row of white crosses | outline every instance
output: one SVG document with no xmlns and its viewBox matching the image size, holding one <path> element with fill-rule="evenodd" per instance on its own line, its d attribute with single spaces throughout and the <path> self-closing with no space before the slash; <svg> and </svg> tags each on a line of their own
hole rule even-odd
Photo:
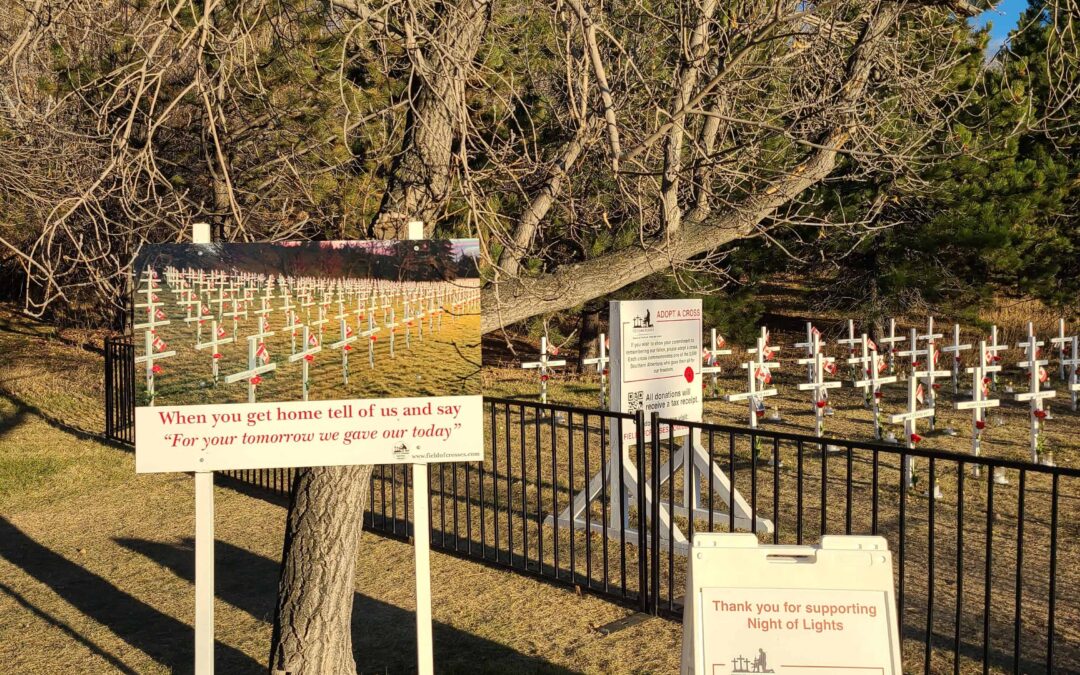
<svg viewBox="0 0 1080 675">
<path fill-rule="evenodd" d="M 147 317 L 145 322 L 133 324 L 133 330 L 144 330 L 144 356 L 134 358 L 136 364 L 144 364 L 146 372 L 146 381 L 148 405 L 154 405 L 155 393 L 155 375 L 161 371 L 161 366 L 154 361 L 176 356 L 177 352 L 168 348 L 165 342 L 157 333 L 157 328 L 170 324 L 162 309 L 162 304 L 156 294 L 158 284 L 156 272 L 147 268 L 141 283 L 147 286 L 138 292 L 146 294 L 145 302 L 135 304 L 136 313 L 141 309 L 146 309 Z"/>
<path fill-rule="evenodd" d="M 240 317 L 248 318 L 247 304 L 261 285 L 264 291 L 259 299 L 261 308 L 253 312 L 259 319 L 259 332 L 249 338 L 248 369 L 226 376 L 226 384 L 248 379 L 250 400 L 254 400 L 254 387 L 262 381 L 261 375 L 272 370 L 268 348 L 263 339 L 271 335 L 269 316 L 273 310 L 273 279 L 250 275 L 237 275 L 231 280 L 223 273 L 182 274 L 170 268 L 166 274 L 177 303 L 185 308 L 185 322 L 195 321 L 197 328 L 195 350 L 210 349 L 212 376 L 217 383 L 223 345 L 238 341 L 237 324 Z M 321 282 L 317 285 L 323 301 L 316 302 L 312 285 L 296 288 L 298 304 L 294 306 L 288 280 L 279 276 L 281 308 L 285 315 L 284 331 L 288 331 L 292 339 L 290 362 L 302 361 L 302 381 L 305 400 L 309 392 L 309 365 L 315 353 L 321 350 L 321 336 L 331 295 L 336 287 L 339 301 L 339 320 L 349 319 L 342 305 L 345 283 Z M 468 289 L 403 288 L 389 292 L 368 286 L 355 286 L 348 291 L 356 295 L 357 309 L 351 313 L 363 318 L 365 310 L 362 299 L 370 294 L 371 307 L 368 316 L 368 329 L 361 334 L 369 339 L 369 362 L 374 368 L 374 343 L 379 329 L 374 323 L 377 291 L 384 316 L 389 312 L 390 320 L 386 327 L 393 330 L 397 325 L 392 301 L 399 296 L 404 302 L 411 298 L 415 306 L 427 301 L 428 310 L 414 312 L 414 318 L 421 320 L 427 315 L 433 329 L 435 317 L 441 315 L 444 305 L 452 302 L 455 309 L 477 309 L 479 293 Z M 147 363 L 148 394 L 153 397 L 153 375 L 160 371 L 154 360 L 172 356 L 176 352 L 164 352 L 165 342 L 153 334 L 155 327 L 168 324 L 155 291 L 157 287 L 156 271 L 144 271 L 147 301 L 137 306 L 148 311 L 148 321 L 136 328 L 147 328 L 147 355 L 138 359 L 138 363 Z M 352 328 L 342 325 L 343 342 L 334 344 L 343 351 L 343 377 L 348 384 L 348 352 L 351 348 Z M 198 279 L 201 289 L 209 295 L 217 284 L 218 298 L 204 304 L 194 292 L 190 279 Z M 231 337 L 208 307 L 216 302 L 222 320 L 233 319 L 234 333 Z M 300 322 L 296 308 L 304 310 L 311 324 L 318 327 L 319 337 L 308 326 Z M 211 336 L 206 342 L 202 340 L 201 323 L 211 320 Z M 311 307 L 318 305 L 320 319 L 310 321 Z M 296 334 L 299 329 L 304 331 L 300 351 L 296 346 Z M 233 311 L 224 311 L 227 304 Z M 441 306 L 436 309 L 436 298 Z"/>
</svg>

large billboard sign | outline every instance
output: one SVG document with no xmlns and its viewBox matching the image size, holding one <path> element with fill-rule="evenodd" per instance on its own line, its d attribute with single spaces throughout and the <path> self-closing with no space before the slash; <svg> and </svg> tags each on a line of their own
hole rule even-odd
<svg viewBox="0 0 1080 675">
<path fill-rule="evenodd" d="M 139 472 L 188 471 L 357 464 L 470 461 L 482 459 L 482 402 L 479 394 L 480 312 L 476 240 L 291 242 L 272 244 L 179 244 L 146 246 L 134 264 L 133 330 L 136 349 L 136 467 Z"/>
</svg>

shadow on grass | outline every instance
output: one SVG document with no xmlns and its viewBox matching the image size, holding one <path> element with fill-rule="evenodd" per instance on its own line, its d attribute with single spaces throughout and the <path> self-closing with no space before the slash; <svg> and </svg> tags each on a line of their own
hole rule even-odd
<svg viewBox="0 0 1080 675">
<path fill-rule="evenodd" d="M 71 424 L 45 412 L 40 408 L 7 391 L 0 391 L 0 398 L 9 402 L 17 408 L 16 416 L 21 418 L 27 414 L 31 414 L 40 418 L 51 427 L 80 439 L 100 443 L 118 449 L 130 452 L 133 447 L 105 437 L 101 434 L 89 431 L 78 426 Z M 17 425 L 10 422 L 10 418 L 0 423 L 0 436 Z"/>
<path fill-rule="evenodd" d="M 354 597 L 353 620 L 353 647 L 361 673 L 415 673 L 415 613 L 358 593 Z M 262 621 L 272 621 L 277 591 L 280 565 L 275 561 L 219 540 L 215 545 L 215 592 L 220 599 Z M 439 673 L 501 673 L 505 672 L 565 674 L 574 672 L 540 659 L 519 653 L 508 647 L 457 629 L 442 623 L 434 622 L 435 661 Z M 192 539 L 181 545 L 139 539 L 117 538 L 119 544 L 166 567 L 179 577 L 191 582 L 194 574 L 194 553 Z"/>
<path fill-rule="evenodd" d="M 46 585 L 72 606 L 109 629 L 114 634 L 155 661 L 177 672 L 192 672 L 194 663 L 194 632 L 191 626 L 154 608 L 116 586 L 110 581 L 67 559 L 34 540 L 4 518 L 0 517 L 0 556 L 20 568 L 31 577 Z M 241 652 L 227 645 L 216 643 L 216 664 L 223 673 L 265 673 L 265 668 Z"/>
</svg>

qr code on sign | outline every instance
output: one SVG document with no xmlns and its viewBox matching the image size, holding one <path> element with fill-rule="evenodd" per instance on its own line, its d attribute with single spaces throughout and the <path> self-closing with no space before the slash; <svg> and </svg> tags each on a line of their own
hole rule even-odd
<svg viewBox="0 0 1080 675">
<path fill-rule="evenodd" d="M 640 390 L 638 391 L 632 391 L 627 393 L 627 401 L 628 405 L 627 412 L 633 413 L 643 409 L 644 392 Z"/>
</svg>

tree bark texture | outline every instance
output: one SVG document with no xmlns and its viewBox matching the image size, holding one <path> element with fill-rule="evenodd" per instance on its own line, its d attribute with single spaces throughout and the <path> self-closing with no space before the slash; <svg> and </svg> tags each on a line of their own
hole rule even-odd
<svg viewBox="0 0 1080 675">
<path fill-rule="evenodd" d="M 301 471 L 294 482 L 287 519 L 277 607 L 275 613 L 270 658 L 270 672 L 275 675 L 355 675 L 356 667 L 351 638 L 356 558 L 373 466 L 346 466 L 309 468 Z"/>
</svg>

